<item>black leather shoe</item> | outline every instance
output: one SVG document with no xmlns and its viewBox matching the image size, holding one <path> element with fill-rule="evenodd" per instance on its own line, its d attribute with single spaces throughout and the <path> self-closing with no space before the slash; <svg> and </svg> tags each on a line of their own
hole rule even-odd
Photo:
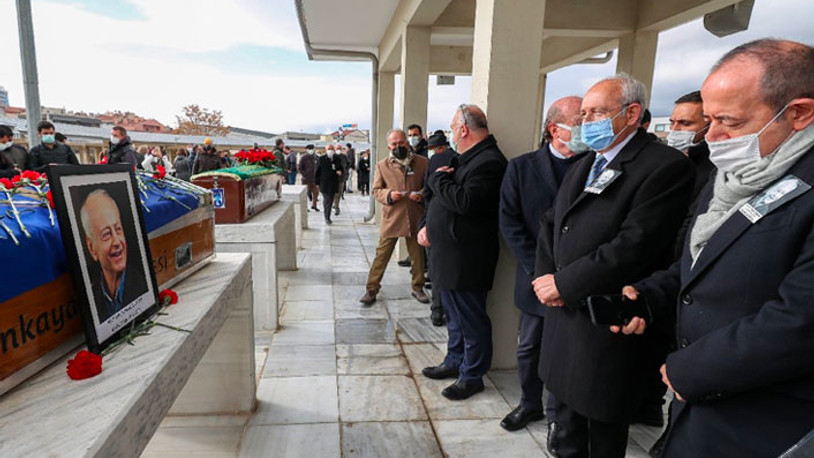
<svg viewBox="0 0 814 458">
<path fill-rule="evenodd" d="M 433 379 L 445 379 L 456 378 L 459 376 L 459 372 L 458 368 L 452 368 L 447 366 L 443 364 L 436 366 L 427 367 L 422 370 L 422 373 L 425 377 Z"/>
<path fill-rule="evenodd" d="M 548 423 L 548 427 L 547 440 L 546 447 L 549 454 L 555 457 L 559 456 L 557 451 L 558 445 L 556 435 L 559 430 L 558 424 L 554 421 Z"/>
<path fill-rule="evenodd" d="M 411 262 L 410 258 L 406 258 L 406 259 L 397 261 L 397 264 L 402 267 L 411 267 Z"/>
<path fill-rule="evenodd" d="M 653 427 L 664 427 L 664 417 L 661 405 L 653 404 L 642 405 L 634 418 L 633 424 L 641 424 Z"/>
<path fill-rule="evenodd" d="M 437 327 L 444 326 L 446 323 L 443 312 L 440 310 L 432 310 L 431 315 L 431 320 L 433 325 Z"/>
<path fill-rule="evenodd" d="M 528 423 L 541 420 L 546 417 L 542 409 L 533 410 L 529 410 L 521 406 L 517 406 L 514 410 L 504 417 L 500 424 L 501 427 L 508 431 L 515 431 L 524 428 Z"/>
<path fill-rule="evenodd" d="M 448 399 L 453 400 L 464 400 L 480 392 L 484 391 L 483 383 L 479 384 L 468 383 L 460 381 L 456 381 L 442 391 L 442 395 Z"/>
</svg>

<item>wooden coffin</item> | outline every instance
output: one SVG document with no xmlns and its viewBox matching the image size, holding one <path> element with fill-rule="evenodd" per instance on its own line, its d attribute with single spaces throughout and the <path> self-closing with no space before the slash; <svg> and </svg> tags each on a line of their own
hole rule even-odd
<svg viewBox="0 0 814 458">
<path fill-rule="evenodd" d="M 79 315 L 70 274 L 64 273 L 54 280 L 0 303 L 0 396 L 4 393 L 71 351 L 84 341 L 81 319 Z M 152 231 L 148 235 L 159 290 L 169 288 L 201 268 L 213 258 L 215 253 L 214 228 L 215 218 L 211 195 L 207 194 L 200 197 L 200 207 Z"/>
<path fill-rule="evenodd" d="M 193 177 L 192 182 L 199 186 L 212 190 L 216 224 L 229 224 L 242 223 L 278 201 L 281 197 L 283 177 L 275 173 L 271 173 L 245 178 L 232 174 L 225 173 L 216 175 L 198 175 Z"/>
</svg>

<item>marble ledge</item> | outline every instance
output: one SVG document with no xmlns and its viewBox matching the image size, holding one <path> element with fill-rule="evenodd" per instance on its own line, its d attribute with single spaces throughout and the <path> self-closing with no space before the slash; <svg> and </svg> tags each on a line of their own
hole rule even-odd
<svg viewBox="0 0 814 458">
<path fill-rule="evenodd" d="M 250 315 L 251 300 L 244 292 L 251 286 L 251 264 L 248 254 L 218 254 L 218 258 L 175 287 L 181 301 L 167 310 L 168 315 L 160 318 L 160 322 L 194 331 L 189 334 L 161 327 L 153 328 L 149 336 L 138 337 L 134 346 L 126 346 L 104 358 L 102 374 L 86 380 L 72 382 L 65 373 L 66 362 L 73 354 L 67 356 L 0 398 L 0 456 L 138 456 L 147 444 L 222 327 L 235 313 Z"/>
<path fill-rule="evenodd" d="M 279 243 L 283 239 L 289 237 L 292 245 L 295 243 L 295 222 L 294 203 L 286 200 L 280 200 L 241 224 L 215 224 L 215 239 L 217 243 Z"/>
</svg>

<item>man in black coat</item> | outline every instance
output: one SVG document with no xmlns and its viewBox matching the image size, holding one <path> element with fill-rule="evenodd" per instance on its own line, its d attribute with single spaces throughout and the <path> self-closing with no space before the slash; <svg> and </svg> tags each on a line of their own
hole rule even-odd
<svg viewBox="0 0 814 458">
<path fill-rule="evenodd" d="M 43 173 L 49 164 L 67 164 L 78 165 L 79 161 L 74 152 L 66 145 L 56 141 L 55 130 L 54 125 L 47 121 L 43 121 L 38 124 L 38 134 L 40 135 L 42 143 L 32 148 L 29 153 L 27 169 Z"/>
<path fill-rule="evenodd" d="M 342 178 L 342 165 L 334 151 L 332 145 L 328 144 L 326 152 L 318 153 L 319 157 L 316 167 L 314 178 L 315 182 L 318 186 L 323 198 L 323 208 L 326 225 L 332 224 L 331 215 L 331 207 L 335 196 L 339 189 L 339 183 Z"/>
<path fill-rule="evenodd" d="M 110 142 L 111 140 L 108 164 L 129 163 L 142 169 L 141 162 L 138 158 L 135 150 L 125 128 L 118 126 L 112 127 Z"/>
<path fill-rule="evenodd" d="M 643 83 L 626 76 L 617 76 L 600 81 L 589 89 L 582 102 L 582 141 L 597 153 L 588 154 L 571 167 L 561 186 L 552 208 L 543 218 L 539 234 L 535 270 L 534 290 L 539 300 L 548 306 L 544 326 L 539 374 L 557 400 L 555 438 L 559 456 L 621 457 L 625 455 L 629 423 L 639 407 L 644 375 L 643 357 L 646 346 L 639 336 L 620 336 L 593 325 L 586 309 L 585 300 L 590 295 L 619 293 L 621 287 L 665 267 L 671 262 L 674 238 L 688 207 L 693 177 L 692 164 L 677 150 L 652 141 L 644 130 L 638 127 L 646 95 Z"/>
<path fill-rule="evenodd" d="M 340 144 L 336 144 L 333 156 L 338 165 L 339 169 L 341 172 L 339 180 L 337 184 L 337 190 L 334 195 L 333 207 L 334 209 L 334 214 L 338 216 L 340 213 L 340 201 L 344 199 L 346 180 L 349 169 L 349 162 L 346 153 Z M 331 150 L 329 148 L 328 153 L 330 154 Z"/>
<path fill-rule="evenodd" d="M 432 246 L 430 252 L 433 275 L 434 292 L 440 293 L 447 317 L 448 335 L 447 355 L 442 365 L 426 368 L 421 372 L 427 377 L 436 379 L 455 378 L 455 382 L 442 391 L 442 395 L 452 400 L 466 399 L 484 389 L 482 378 L 490 368 L 492 353 L 491 321 L 486 311 L 486 296 L 492 286 L 499 253 L 498 220 L 500 185 L 507 163 L 494 138 L 489 133 L 485 114 L 475 105 L 461 105 L 455 113 L 450 127 L 452 132 L 451 142 L 458 155 L 452 166 L 440 167 L 430 174 L 427 185 L 432 193 L 423 227 L 418 233 L 419 243 L 427 247 Z"/>
<path fill-rule="evenodd" d="M 452 166 L 452 160 L 457 157 L 457 153 L 453 150 L 449 148 L 449 144 L 446 137 L 443 132 L 437 132 L 433 135 L 429 137 L 428 144 L 429 149 L 433 154 L 429 154 L 429 164 L 425 181 L 429 178 L 430 173 L 444 166 Z M 432 295 L 431 314 L 430 318 L 434 326 L 444 326 L 446 322 L 444 311 L 441 300 L 441 294 L 435 291 Z M 425 205 L 427 207 L 432 198 L 432 192 L 429 187 L 425 187 L 423 194 Z M 429 264 L 429 252 L 431 248 L 427 246 L 428 272 L 428 282 L 431 274 L 431 267 Z"/>
<path fill-rule="evenodd" d="M 663 455 L 667 458 L 708 456 L 773 457 L 781 455 L 814 428 L 814 280 L 814 116 L 814 48 L 795 42 L 767 39 L 746 43 L 730 51 L 716 64 L 702 87 L 705 113 L 712 119 L 707 138 L 711 157 L 719 172 L 704 190 L 679 263 L 623 290 L 631 298 L 645 297 L 653 309 L 665 315 L 677 314 L 677 351 L 670 354 L 661 369 L 663 380 L 676 394 L 671 408 L 670 429 Z M 733 139 L 760 133 L 753 141 L 759 157 L 748 147 L 728 148 Z M 643 332 L 648 328 L 641 326 L 633 332 Z M 772 205 L 760 206 L 769 199 Z"/>
<path fill-rule="evenodd" d="M 581 157 L 578 153 L 585 153 L 587 147 L 572 136 L 572 126 L 579 130 L 581 97 L 565 97 L 554 102 L 549 108 L 545 121 L 544 142 L 539 149 L 512 159 L 509 163 L 502 183 L 499 219 L 501 234 L 517 260 L 516 279 L 514 301 L 520 311 L 517 365 L 522 395 L 519 405 L 502 420 L 501 426 L 511 432 L 525 427 L 529 422 L 539 420 L 548 415 L 549 423 L 555 420 L 555 396 L 550 396 L 543 412 L 543 383 L 538 374 L 541 338 L 543 330 L 545 307 L 537 298 L 532 288 L 537 242 L 541 217 L 552 205 L 558 189 L 568 169 Z"/>
<path fill-rule="evenodd" d="M 28 151 L 23 145 L 15 144 L 13 142 L 13 132 L 11 128 L 0 124 L 0 153 L 14 169 L 18 169 L 20 171 L 26 170 L 28 162 Z"/>
<path fill-rule="evenodd" d="M 415 154 L 427 158 L 428 156 L 428 141 L 424 137 L 423 130 L 421 126 L 417 124 L 412 124 L 407 127 L 408 141 Z"/>
</svg>

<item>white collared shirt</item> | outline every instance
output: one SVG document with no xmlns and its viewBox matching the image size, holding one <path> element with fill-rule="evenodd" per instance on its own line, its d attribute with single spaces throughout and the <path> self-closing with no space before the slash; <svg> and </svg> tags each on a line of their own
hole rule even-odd
<svg viewBox="0 0 814 458">
<path fill-rule="evenodd" d="M 618 154 L 629 142 L 635 135 L 637 131 L 633 131 L 628 137 L 623 140 L 618 144 L 612 148 L 602 153 L 596 153 L 603 155 L 607 161 L 603 167 L 602 171 L 608 166 Z"/>
<path fill-rule="evenodd" d="M 550 153 L 556 158 L 561 159 L 566 159 L 568 158 L 558 151 L 553 147 L 552 143 L 548 143 Z"/>
</svg>

